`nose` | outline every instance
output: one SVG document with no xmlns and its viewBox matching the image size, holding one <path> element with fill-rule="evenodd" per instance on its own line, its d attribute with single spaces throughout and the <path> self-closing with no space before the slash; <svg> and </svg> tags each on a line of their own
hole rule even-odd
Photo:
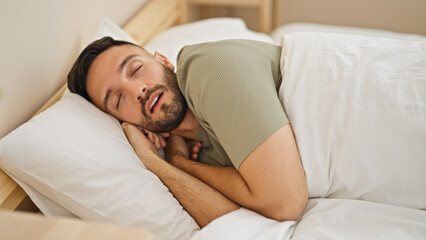
<svg viewBox="0 0 426 240">
<path fill-rule="evenodd" d="M 133 100 L 136 102 L 140 102 L 146 95 L 147 89 L 148 91 L 148 86 L 144 84 L 133 84 L 129 82 L 130 83 L 126 85 L 126 87 L 125 91 L 128 92 Z"/>
</svg>

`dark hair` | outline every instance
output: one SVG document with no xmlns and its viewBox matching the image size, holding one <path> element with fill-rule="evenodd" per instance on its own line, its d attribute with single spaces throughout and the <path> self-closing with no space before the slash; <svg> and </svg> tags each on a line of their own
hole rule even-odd
<svg viewBox="0 0 426 240">
<path fill-rule="evenodd" d="M 130 42 L 125 41 L 115 40 L 110 37 L 104 37 L 93 42 L 84 49 L 80 54 L 74 63 L 67 77 L 68 84 L 68 88 L 72 93 L 76 93 L 80 95 L 89 101 L 91 101 L 86 88 L 87 76 L 90 68 L 93 62 L 99 54 L 100 54 L 111 47 L 115 46 L 126 45 L 126 44 L 138 46 Z"/>
</svg>

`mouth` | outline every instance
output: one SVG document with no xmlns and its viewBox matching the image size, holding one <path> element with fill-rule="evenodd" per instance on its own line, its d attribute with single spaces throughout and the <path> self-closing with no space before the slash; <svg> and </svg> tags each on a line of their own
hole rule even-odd
<svg viewBox="0 0 426 240">
<path fill-rule="evenodd" d="M 162 98 L 164 94 L 164 92 L 160 92 L 160 93 L 153 95 L 150 99 L 147 104 L 148 112 L 151 114 L 153 114 L 159 107 L 162 101 Z"/>
</svg>

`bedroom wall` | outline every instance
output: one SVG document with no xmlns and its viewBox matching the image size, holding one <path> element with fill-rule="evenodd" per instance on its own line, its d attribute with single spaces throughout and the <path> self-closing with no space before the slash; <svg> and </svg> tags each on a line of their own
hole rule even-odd
<svg viewBox="0 0 426 240">
<path fill-rule="evenodd" d="M 99 24 L 105 15 L 121 26 L 149 0 L 66 0 L 62 1 L 50 0 L 0 0 L 0 28 L 1 32 L 0 59 L 0 138 L 30 118 L 35 112 L 56 91 L 65 83 L 67 74 L 72 64 L 82 48 L 91 41 Z"/>
<path fill-rule="evenodd" d="M 426 35 L 426 0 L 277 0 L 280 6 L 276 6 L 278 12 L 276 22 L 280 24 L 292 22 L 313 22 L 327 24 L 336 24 L 346 26 L 352 26 L 384 29 L 399 32 L 414 33 Z"/>
<path fill-rule="evenodd" d="M 275 17 L 274 22 L 275 26 L 293 22 L 306 22 L 347 26 L 384 29 L 399 32 L 414 33 L 426 35 L 426 0 L 273 0 L 275 5 Z M 257 12 L 255 9 L 245 8 L 236 8 L 211 7 L 206 11 L 200 10 L 201 18 L 215 16 L 232 16 L 244 18 L 248 27 L 254 30 L 258 30 Z"/>
</svg>

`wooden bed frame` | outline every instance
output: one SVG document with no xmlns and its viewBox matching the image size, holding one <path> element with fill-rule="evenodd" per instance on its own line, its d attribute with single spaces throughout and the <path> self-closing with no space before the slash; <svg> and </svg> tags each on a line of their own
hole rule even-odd
<svg viewBox="0 0 426 240">
<path fill-rule="evenodd" d="M 125 24 L 124 29 L 139 45 L 143 46 L 145 44 L 159 33 L 172 26 L 183 22 L 185 18 L 182 15 L 182 7 L 185 1 L 181 0 L 151 0 L 134 16 Z M 15 210 L 21 203 L 25 199 L 27 195 L 21 187 L 5 173 L 0 168 L 0 209 L 7 210 Z M 33 117 L 50 107 L 60 99 L 63 93 L 67 89 L 67 84 L 64 84 L 34 115 Z"/>
</svg>

